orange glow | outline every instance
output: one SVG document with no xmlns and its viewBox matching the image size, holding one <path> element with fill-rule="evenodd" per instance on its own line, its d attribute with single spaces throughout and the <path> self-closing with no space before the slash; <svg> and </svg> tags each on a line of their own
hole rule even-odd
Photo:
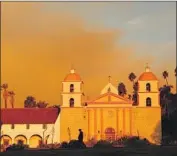
<svg viewBox="0 0 177 156">
<path fill-rule="evenodd" d="M 150 55 L 140 59 L 134 52 L 136 47 L 134 45 L 117 43 L 117 36 L 120 40 L 127 34 L 121 30 L 109 30 L 99 27 L 95 27 L 88 31 L 86 21 L 70 12 L 62 12 L 59 14 L 51 14 L 46 11 L 46 13 L 41 12 L 42 3 L 22 2 L 14 3 L 2 2 L 2 10 L 1 51 L 1 69 L 2 73 L 1 82 L 9 84 L 9 90 L 13 90 L 15 93 L 15 100 L 14 107 L 23 107 L 25 98 L 30 95 L 35 97 L 38 101 L 43 99 L 51 105 L 56 104 L 61 104 L 60 94 L 62 89 L 62 82 L 70 69 L 70 64 L 73 63 L 78 73 L 84 82 L 84 90 L 86 97 L 88 96 L 92 99 L 98 95 L 107 82 L 108 75 L 111 75 L 113 84 L 117 86 L 118 82 L 124 82 L 127 88 L 128 92 L 132 93 L 132 84 L 128 79 L 129 72 L 133 72 L 138 76 L 145 69 L 141 66 L 148 62 L 150 65 L 156 61 Z M 161 78 L 161 85 L 165 82 L 160 74 L 168 67 L 172 72 L 174 67 L 166 62 L 163 63 L 162 67 L 153 72 L 159 77 Z M 171 84 L 174 85 L 174 91 L 176 88 L 175 82 L 176 80 L 171 72 Z M 4 102 L 1 106 L 4 107 Z M 117 44 L 115 47 L 115 41 Z"/>
</svg>

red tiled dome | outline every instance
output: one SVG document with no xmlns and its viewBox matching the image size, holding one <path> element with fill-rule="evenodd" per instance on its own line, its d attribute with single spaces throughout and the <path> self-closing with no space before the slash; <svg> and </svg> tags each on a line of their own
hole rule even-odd
<svg viewBox="0 0 177 156">
<path fill-rule="evenodd" d="M 151 72 L 150 72 L 148 67 L 147 67 L 145 72 L 140 75 L 139 80 L 140 81 L 157 81 L 158 80 L 156 76 Z"/>
<path fill-rule="evenodd" d="M 150 81 L 157 80 L 156 76 L 151 72 L 145 72 L 142 74 L 141 75 L 139 78 L 140 81 Z"/>
<path fill-rule="evenodd" d="M 64 81 L 69 81 L 67 82 L 74 81 L 82 81 L 80 75 L 76 73 L 75 74 L 75 70 L 71 70 L 70 74 L 69 74 L 65 77 Z"/>
</svg>

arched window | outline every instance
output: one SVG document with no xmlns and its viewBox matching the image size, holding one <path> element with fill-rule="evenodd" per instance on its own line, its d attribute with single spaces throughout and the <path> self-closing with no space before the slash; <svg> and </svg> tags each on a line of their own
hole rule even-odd
<svg viewBox="0 0 177 156">
<path fill-rule="evenodd" d="M 146 105 L 147 107 L 151 107 L 151 98 L 148 97 L 146 100 Z"/>
<path fill-rule="evenodd" d="M 70 107 L 74 107 L 74 99 L 72 98 L 71 97 L 69 103 L 70 101 Z"/>
<path fill-rule="evenodd" d="M 70 87 L 70 92 L 74 92 L 74 84 L 71 84 Z"/>
<path fill-rule="evenodd" d="M 151 91 L 151 87 L 150 83 L 147 83 L 146 86 L 146 91 L 150 92 Z"/>
</svg>

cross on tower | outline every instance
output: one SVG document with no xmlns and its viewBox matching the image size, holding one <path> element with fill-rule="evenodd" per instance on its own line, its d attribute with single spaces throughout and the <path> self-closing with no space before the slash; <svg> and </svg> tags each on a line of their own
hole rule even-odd
<svg viewBox="0 0 177 156">
<path fill-rule="evenodd" d="M 148 63 L 146 63 L 145 71 L 148 72 L 150 71 L 150 69 L 148 65 Z"/>
<path fill-rule="evenodd" d="M 111 76 L 108 76 L 108 81 L 110 84 L 111 80 Z"/>
</svg>

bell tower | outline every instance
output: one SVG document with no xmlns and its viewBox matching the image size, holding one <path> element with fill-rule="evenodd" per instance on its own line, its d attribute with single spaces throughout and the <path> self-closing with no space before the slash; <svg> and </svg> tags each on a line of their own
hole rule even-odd
<svg viewBox="0 0 177 156">
<path fill-rule="evenodd" d="M 61 93 L 62 99 L 62 107 L 82 107 L 82 98 L 83 94 L 82 89 L 83 81 L 81 79 L 80 75 L 76 73 L 74 68 L 73 68 L 69 71 L 71 72 L 67 75 L 62 83 L 62 95 Z"/>
<path fill-rule="evenodd" d="M 160 107 L 159 100 L 159 90 L 158 83 L 159 83 L 157 78 L 150 70 L 149 66 L 147 65 L 146 64 L 145 72 L 140 75 L 138 82 L 138 88 L 139 86 L 138 93 L 138 106 L 143 107 Z"/>
</svg>

